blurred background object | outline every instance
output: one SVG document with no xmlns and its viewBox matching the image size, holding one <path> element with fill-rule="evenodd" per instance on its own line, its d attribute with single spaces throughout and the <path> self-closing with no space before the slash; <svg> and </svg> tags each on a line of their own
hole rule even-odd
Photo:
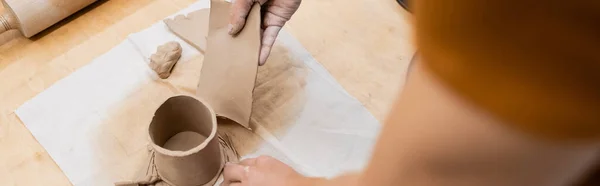
<svg viewBox="0 0 600 186">
<path fill-rule="evenodd" d="M 409 4 L 408 0 L 396 0 L 403 8 L 410 12 Z"/>
<path fill-rule="evenodd" d="M 0 13 L 0 34 L 9 30 L 17 29 L 26 37 L 30 37 L 53 25 L 54 24 L 94 2 L 96 0 L 67 0 L 63 1 L 37 0 L 2 0 L 2 4 L 4 5 L 4 9 L 3 13 Z"/>
</svg>

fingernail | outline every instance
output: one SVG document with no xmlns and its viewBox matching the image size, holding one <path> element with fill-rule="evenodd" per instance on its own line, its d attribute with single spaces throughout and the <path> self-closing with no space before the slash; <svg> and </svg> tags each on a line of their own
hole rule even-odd
<svg viewBox="0 0 600 186">
<path fill-rule="evenodd" d="M 232 24 L 228 24 L 228 33 L 230 34 L 234 34 L 232 33 L 233 29 L 233 25 Z"/>
</svg>

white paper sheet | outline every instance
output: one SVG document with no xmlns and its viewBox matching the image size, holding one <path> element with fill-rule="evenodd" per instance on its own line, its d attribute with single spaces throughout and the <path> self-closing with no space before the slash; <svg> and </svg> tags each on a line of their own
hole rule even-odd
<svg viewBox="0 0 600 186">
<path fill-rule="evenodd" d="M 117 161 L 107 161 L 96 155 L 99 149 L 89 133 L 100 128 L 111 106 L 120 102 L 139 87 L 157 78 L 146 64 L 150 55 L 155 51 L 157 46 L 172 40 L 180 41 L 183 49 L 182 63 L 200 54 L 199 52 L 168 31 L 166 25 L 161 21 L 142 31 L 131 35 L 124 41 L 111 50 L 50 87 L 18 108 L 15 112 L 34 136 L 46 150 L 74 185 L 109 185 L 116 181 L 122 181 L 124 175 L 117 175 L 113 172 L 103 170 L 98 164 L 121 164 Z M 270 155 L 287 163 L 305 175 L 331 177 L 350 170 L 359 170 L 365 166 L 379 130 L 379 123 L 359 102 L 348 94 L 314 58 L 289 34 L 284 29 L 278 38 L 278 42 L 285 46 L 291 55 L 302 60 L 307 69 L 306 84 L 303 90 L 306 98 L 302 109 L 281 136 L 276 137 L 260 126 L 254 130 L 266 141 L 254 152 L 243 158 Z M 175 15 L 209 7 L 209 0 L 201 0 Z M 144 146 L 130 152 L 143 151 Z"/>
</svg>

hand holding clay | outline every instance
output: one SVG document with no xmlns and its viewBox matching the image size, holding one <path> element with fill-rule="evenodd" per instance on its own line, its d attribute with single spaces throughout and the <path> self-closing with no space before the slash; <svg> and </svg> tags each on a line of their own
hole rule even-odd
<svg viewBox="0 0 600 186">
<path fill-rule="evenodd" d="M 223 176 L 224 180 L 220 186 L 282 186 L 280 185 L 294 186 L 307 185 L 310 179 L 301 175 L 290 167 L 280 161 L 268 156 L 262 156 L 255 158 L 245 159 L 238 164 L 234 163 L 229 163 L 225 165 Z"/>
<path fill-rule="evenodd" d="M 263 65 L 268 57 L 272 47 L 279 32 L 287 21 L 288 21 L 300 6 L 301 0 L 235 0 L 232 6 L 230 16 L 229 34 L 233 35 L 242 30 L 245 24 L 247 15 L 248 15 L 254 3 L 259 3 L 264 11 L 262 19 L 262 39 L 259 58 L 259 65 Z"/>
</svg>

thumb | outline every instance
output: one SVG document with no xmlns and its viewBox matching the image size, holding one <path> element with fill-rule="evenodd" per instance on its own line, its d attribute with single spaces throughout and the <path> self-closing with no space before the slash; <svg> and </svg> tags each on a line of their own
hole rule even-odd
<svg viewBox="0 0 600 186">
<path fill-rule="evenodd" d="M 246 166 L 235 163 L 227 163 L 224 168 L 223 173 L 223 179 L 224 177 L 223 183 L 230 184 L 230 183 L 239 182 L 243 182 L 246 177 L 246 175 L 249 170 L 249 166 Z"/>
<path fill-rule="evenodd" d="M 232 7 L 230 10 L 229 25 L 228 31 L 230 35 L 234 35 L 238 33 L 244 27 L 246 20 L 246 19 L 251 9 L 254 2 L 253 0 L 234 0 Z"/>
</svg>

